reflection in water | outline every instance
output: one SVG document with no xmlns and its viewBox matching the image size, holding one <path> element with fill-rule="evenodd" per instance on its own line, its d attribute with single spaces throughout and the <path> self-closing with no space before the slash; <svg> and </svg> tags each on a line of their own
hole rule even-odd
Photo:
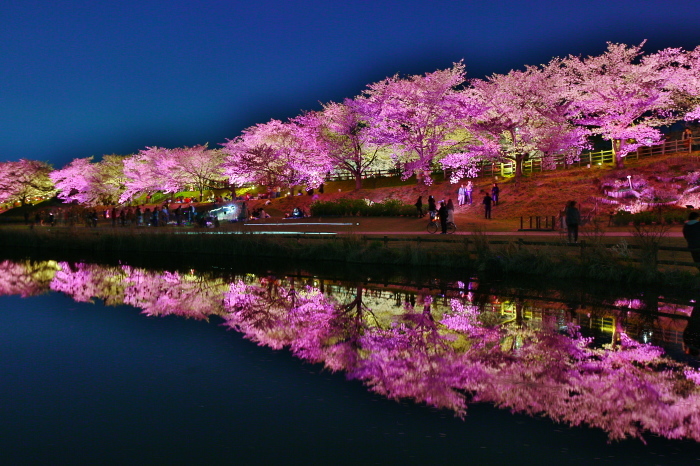
<svg viewBox="0 0 700 466">
<path fill-rule="evenodd" d="M 77 301 L 103 300 L 108 304 L 130 304 L 150 316 L 175 315 L 199 319 L 219 316 L 229 326 L 255 342 L 278 349 L 287 347 L 297 356 L 347 374 L 348 378 L 361 380 L 374 391 L 393 399 L 410 399 L 465 415 L 469 402 L 487 402 L 519 412 L 545 416 L 572 425 L 586 424 L 604 429 L 613 440 L 653 432 L 669 438 L 689 438 L 700 442 L 700 372 L 690 366 L 694 360 L 676 361 L 665 355 L 659 344 L 682 346 L 690 355 L 699 353 L 700 311 L 686 303 L 674 303 L 657 296 L 614 299 L 597 303 L 582 295 L 575 302 L 554 297 L 545 298 L 528 296 L 520 289 L 494 296 L 491 290 L 480 290 L 477 282 L 440 283 L 436 288 L 413 288 L 406 286 L 371 286 L 364 283 L 342 283 L 299 274 L 285 277 L 244 275 L 225 277 L 204 273 L 157 272 L 128 266 L 108 267 L 82 263 L 7 261 L 0 263 L 0 294 L 36 295 L 50 289 L 67 294 Z"/>
</svg>

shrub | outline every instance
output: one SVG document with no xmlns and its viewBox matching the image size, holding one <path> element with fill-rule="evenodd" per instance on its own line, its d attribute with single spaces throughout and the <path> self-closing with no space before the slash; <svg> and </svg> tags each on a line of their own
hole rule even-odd
<svg viewBox="0 0 700 466">
<path fill-rule="evenodd" d="M 617 211 L 612 217 L 612 223 L 617 226 L 625 226 L 631 223 L 635 225 L 656 223 L 660 224 L 681 223 L 687 219 L 688 209 L 672 208 L 661 209 L 649 210 L 636 213 L 631 213 L 627 211 Z"/>
<path fill-rule="evenodd" d="M 394 199 L 389 199 L 382 202 L 371 203 L 370 206 L 365 200 L 349 199 L 339 199 L 341 200 L 324 202 L 317 201 L 310 206 L 312 216 L 351 216 L 355 215 L 368 216 L 390 216 L 413 215 L 415 212 L 415 207 Z"/>
</svg>

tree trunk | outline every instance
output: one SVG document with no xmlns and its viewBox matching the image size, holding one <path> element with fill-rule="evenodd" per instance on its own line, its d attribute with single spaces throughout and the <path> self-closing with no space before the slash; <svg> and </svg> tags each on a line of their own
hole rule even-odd
<svg viewBox="0 0 700 466">
<path fill-rule="evenodd" d="M 523 169 L 524 155 L 519 155 L 514 158 L 515 165 L 515 169 L 514 174 L 516 182 L 520 179 L 523 173 Z"/>
<path fill-rule="evenodd" d="M 362 173 L 359 171 L 355 173 L 355 190 L 360 190 L 362 187 Z"/>
</svg>

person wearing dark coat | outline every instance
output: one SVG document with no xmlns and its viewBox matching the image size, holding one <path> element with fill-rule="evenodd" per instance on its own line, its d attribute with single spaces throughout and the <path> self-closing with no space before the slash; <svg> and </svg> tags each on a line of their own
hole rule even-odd
<svg viewBox="0 0 700 466">
<path fill-rule="evenodd" d="M 578 242 L 578 229 L 580 222 L 580 214 L 579 210 L 576 206 L 576 201 L 568 201 L 565 213 L 567 230 L 568 240 L 570 242 Z"/>
<path fill-rule="evenodd" d="M 700 223 L 698 220 L 700 216 L 697 212 L 691 212 L 686 222 L 683 227 L 683 235 L 687 242 L 688 247 L 691 251 L 691 255 L 699 270 L 700 268 Z"/>
<path fill-rule="evenodd" d="M 484 209 L 485 219 L 491 219 L 491 213 L 492 197 L 486 191 L 482 191 L 485 195 L 482 202 L 484 206 Z"/>
<path fill-rule="evenodd" d="M 494 205 L 498 205 L 500 189 L 497 184 L 498 183 L 494 183 L 491 192 L 492 190 L 492 195 L 491 195 Z"/>
<path fill-rule="evenodd" d="M 419 196 L 417 202 L 416 200 L 415 206 L 417 209 L 419 218 L 421 218 L 424 216 L 423 209 L 422 196 Z"/>
<path fill-rule="evenodd" d="M 438 210 L 438 214 L 440 221 L 442 231 L 441 234 L 446 234 L 447 232 L 448 215 L 449 215 L 448 209 L 444 201 L 440 201 L 440 209 Z"/>
<path fill-rule="evenodd" d="M 428 212 L 430 216 L 430 219 L 432 220 L 434 219 L 437 212 L 437 209 L 434 197 L 431 194 L 428 198 Z"/>
</svg>

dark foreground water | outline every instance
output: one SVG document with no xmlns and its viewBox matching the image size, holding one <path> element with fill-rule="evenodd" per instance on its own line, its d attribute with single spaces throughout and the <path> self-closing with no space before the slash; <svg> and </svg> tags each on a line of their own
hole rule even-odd
<svg viewBox="0 0 700 466">
<path fill-rule="evenodd" d="M 588 398 L 574 409 L 623 406 L 612 421 L 602 413 L 586 415 L 593 422 L 610 423 L 610 428 L 572 427 L 550 421 L 551 416 L 572 416 L 553 399 L 534 399 L 533 393 L 556 391 L 563 373 L 542 375 L 540 369 L 506 376 L 522 405 L 508 398 L 501 372 L 514 361 L 498 356 L 494 372 L 480 375 L 490 388 L 461 378 L 473 368 L 456 365 L 454 354 L 463 355 L 468 338 L 454 336 L 458 330 L 483 342 L 493 337 L 489 329 L 501 331 L 488 353 L 509 352 L 531 366 L 543 356 L 523 358 L 535 336 L 541 341 L 544 327 L 561 327 L 563 317 L 581 320 L 580 304 L 548 304 L 550 312 L 538 311 L 533 300 L 490 296 L 480 302 L 464 283 L 418 289 L 325 282 L 277 277 L 240 276 L 226 278 L 127 268 L 100 269 L 84 264 L 46 263 L 5 264 L 0 274 L 4 296 L 0 296 L 0 464 L 591 464 L 690 464 L 700 461 L 700 444 L 691 439 L 676 440 L 648 432 L 637 438 L 609 441 L 609 436 L 623 433 L 634 438 L 634 425 L 678 426 L 672 404 L 685 410 L 686 437 L 695 435 L 697 389 L 674 368 L 648 363 L 652 350 L 628 342 L 612 364 L 611 372 L 622 371 L 626 378 L 648 377 L 641 382 L 629 379 L 630 394 L 605 381 L 593 396 L 601 399 L 614 392 L 609 404 L 592 406 Z M 658 319 L 632 319 L 626 310 L 628 332 L 646 338 L 677 328 Z M 462 410 L 460 397 L 494 399 L 522 411 L 527 404 L 540 413 L 532 416 L 497 408 L 490 402 L 469 402 L 463 420 L 454 415 Z M 491 316 L 484 325 L 453 322 L 467 305 Z M 613 334 L 606 334 L 604 315 L 600 325 L 588 328 L 594 350 Z M 321 325 L 324 337 L 318 337 L 318 323 L 300 322 L 300 315 L 316 315 L 333 312 Z M 692 311 L 692 307 L 656 302 L 656 310 Z M 411 339 L 412 353 L 400 339 L 420 328 L 422 340 Z M 668 351 L 673 352 L 685 328 L 680 324 L 677 337 L 665 338 Z M 670 386 L 650 374 L 677 371 Z M 584 392 L 583 369 L 567 376 L 582 378 L 570 390 Z M 353 356 L 337 354 L 339 346 L 352 340 Z M 282 309 L 289 329 L 269 320 Z M 690 378 L 696 361 L 679 357 Z M 256 306 L 263 295 L 276 297 L 275 305 Z M 619 304 L 604 314 L 617 316 L 614 326 L 620 331 Z M 442 350 L 416 348 L 428 340 L 443 346 Z M 481 364 L 483 356 L 458 362 Z M 324 287 L 325 295 L 315 294 L 313 284 Z M 362 339 L 353 333 L 360 319 Z M 559 360 L 562 342 L 553 342 Z M 584 364 L 607 357 L 597 353 Z M 352 319 L 337 323 L 353 308 Z M 516 323 L 516 333 L 502 331 Z M 618 420 L 627 415 L 634 419 L 627 423 Z M 664 392 L 660 401 L 649 394 Z M 630 369 L 623 361 L 636 358 Z M 475 386 L 474 392 L 456 387 Z M 598 315 L 584 312 L 591 321 Z M 660 404 L 646 408 L 641 402 Z M 324 363 L 308 362 L 323 357 Z"/>
</svg>

